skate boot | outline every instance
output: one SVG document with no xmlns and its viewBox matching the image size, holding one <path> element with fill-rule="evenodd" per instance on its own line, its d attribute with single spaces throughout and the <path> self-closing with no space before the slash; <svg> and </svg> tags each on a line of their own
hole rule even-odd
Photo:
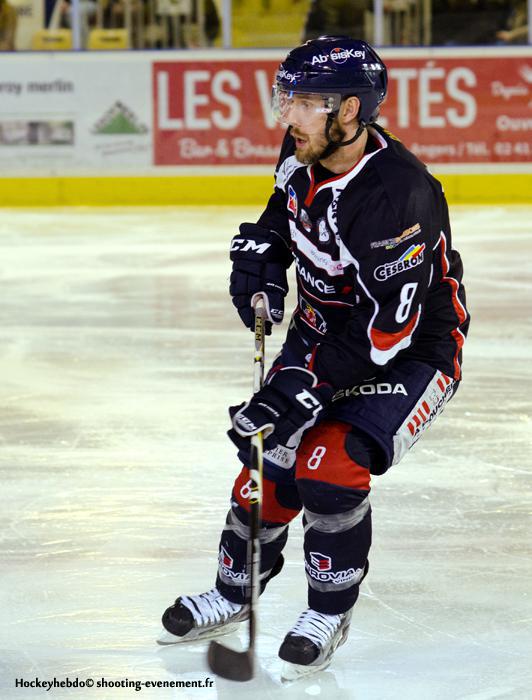
<svg viewBox="0 0 532 700">
<path fill-rule="evenodd" d="M 285 661 L 281 674 L 282 680 L 295 680 L 303 676 L 325 669 L 330 663 L 335 650 L 347 640 L 352 610 L 336 615 L 331 615 L 320 613 L 309 608 L 301 614 L 295 625 L 286 636 L 279 650 L 279 657 Z"/>
<path fill-rule="evenodd" d="M 239 623 L 249 617 L 249 604 L 242 605 L 233 603 L 223 597 L 217 589 L 214 588 L 204 593 L 191 596 L 181 596 L 163 613 L 162 622 L 164 629 L 157 641 L 158 644 L 166 645 L 198 640 L 209 639 L 232 632 L 237 629 Z"/>
</svg>

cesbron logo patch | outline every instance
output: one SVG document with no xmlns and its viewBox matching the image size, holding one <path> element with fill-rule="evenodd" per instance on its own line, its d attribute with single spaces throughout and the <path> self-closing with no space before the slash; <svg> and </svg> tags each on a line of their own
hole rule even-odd
<svg viewBox="0 0 532 700">
<path fill-rule="evenodd" d="M 425 244 L 419 245 L 412 245 L 401 255 L 399 259 L 390 263 L 386 263 L 376 268 L 374 272 L 374 276 L 377 281 L 384 281 L 390 277 L 415 267 L 423 262 L 424 256 Z"/>
</svg>

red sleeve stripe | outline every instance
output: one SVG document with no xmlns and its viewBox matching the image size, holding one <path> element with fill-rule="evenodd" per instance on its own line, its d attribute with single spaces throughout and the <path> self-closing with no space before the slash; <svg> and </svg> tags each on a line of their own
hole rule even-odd
<svg viewBox="0 0 532 700">
<path fill-rule="evenodd" d="M 465 337 L 458 328 L 450 332 L 455 341 L 457 346 L 453 362 L 454 368 L 455 370 L 454 379 L 458 380 L 461 376 L 461 369 L 459 361 L 459 355 L 465 341 Z"/>
<path fill-rule="evenodd" d="M 377 349 L 383 351 L 390 350 L 395 345 L 406 337 L 412 334 L 413 331 L 416 326 L 419 315 L 419 310 L 407 325 L 401 330 L 394 333 L 388 333 L 372 327 L 370 331 L 371 339 L 373 346 Z"/>
<path fill-rule="evenodd" d="M 442 267 L 443 276 L 442 281 L 448 283 L 451 289 L 451 300 L 459 323 L 458 327 L 452 330 L 451 334 L 457 346 L 453 361 L 454 369 L 454 379 L 458 380 L 461 376 L 461 370 L 459 360 L 459 354 L 464 344 L 465 338 L 459 327 L 462 324 L 467 320 L 467 313 L 458 297 L 459 284 L 457 280 L 452 277 L 447 276 L 450 268 L 446 253 L 447 245 L 445 236 L 442 231 L 440 235 L 440 240 Z"/>
<path fill-rule="evenodd" d="M 308 363 L 307 367 L 310 371 L 314 371 L 314 366 L 316 355 L 317 350 L 319 345 L 315 345 L 311 353 L 310 359 Z"/>
</svg>

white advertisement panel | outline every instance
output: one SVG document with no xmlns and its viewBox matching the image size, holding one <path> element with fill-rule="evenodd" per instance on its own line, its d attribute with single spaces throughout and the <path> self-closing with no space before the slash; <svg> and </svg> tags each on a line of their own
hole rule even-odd
<svg viewBox="0 0 532 700">
<path fill-rule="evenodd" d="M 152 161 L 151 64 L 144 54 L 39 54 L 3 56 L 0 81 L 0 165 L 3 177 L 22 175 L 108 174 L 147 171 Z"/>
<path fill-rule="evenodd" d="M 259 172 L 271 174 L 284 131 L 272 118 L 269 106 L 271 83 L 283 51 L 190 51 L 43 53 L 3 55 L 0 77 L 0 165 L 3 177 L 29 176 L 122 175 L 168 175 L 184 173 Z M 381 122 L 437 172 L 530 172 L 532 156 L 530 105 L 532 90 L 532 47 L 510 47 L 502 49 L 390 49 L 381 51 L 389 69 L 390 91 L 382 109 Z"/>
</svg>

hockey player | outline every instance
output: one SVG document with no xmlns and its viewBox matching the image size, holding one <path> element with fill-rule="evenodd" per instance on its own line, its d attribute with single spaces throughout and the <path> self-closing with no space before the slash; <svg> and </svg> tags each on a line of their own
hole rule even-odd
<svg viewBox="0 0 532 700">
<path fill-rule="evenodd" d="M 243 467 L 233 487 L 231 505 L 220 541 L 218 574 L 214 588 L 203 594 L 180 597 L 163 615 L 163 644 L 212 637 L 229 631 L 249 614 L 246 602 L 249 478 L 246 463 L 251 435 L 263 430 L 266 448 L 261 531 L 261 590 L 280 569 L 290 521 L 303 509 L 305 567 L 308 584 L 308 606 L 283 640 L 278 654 L 286 662 L 283 677 L 291 678 L 326 667 L 337 647 L 345 640 L 361 582 L 367 572 L 371 537 L 370 478 L 396 465 L 441 412 L 461 380 L 461 353 L 468 327 L 460 257 L 452 247 L 448 211 L 441 185 L 399 140 L 375 123 L 387 88 L 387 71 L 381 59 L 367 43 L 344 37 L 320 37 L 292 50 L 278 69 L 271 102 L 275 118 L 288 126 L 276 172 L 275 190 L 257 223 L 243 223 L 231 246 L 232 273 L 229 292 L 245 326 L 254 327 L 253 299 L 264 294 L 270 324 L 282 323 L 287 289 L 286 269 L 295 262 L 298 299 L 281 352 L 270 371 L 265 386 L 247 402 L 230 410 L 232 425 L 229 435 L 238 448 Z"/>
</svg>

